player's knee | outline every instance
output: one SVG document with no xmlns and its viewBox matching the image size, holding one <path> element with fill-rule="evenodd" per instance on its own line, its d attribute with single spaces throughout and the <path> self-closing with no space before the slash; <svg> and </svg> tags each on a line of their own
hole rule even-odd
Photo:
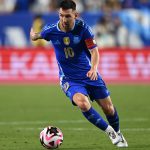
<svg viewBox="0 0 150 150">
<path fill-rule="evenodd" d="M 83 111 L 88 111 L 90 109 L 91 105 L 89 102 L 87 97 L 81 94 L 75 94 L 75 96 L 73 98 L 74 101 L 77 106 Z"/>
<path fill-rule="evenodd" d="M 91 106 L 87 101 L 81 101 L 78 106 L 79 106 L 79 107 L 83 112 L 84 110 L 84 112 L 89 110 Z"/>
<path fill-rule="evenodd" d="M 104 107 L 103 106 L 103 110 L 106 115 L 114 115 L 115 110 L 114 109 L 113 105 L 108 105 Z"/>
</svg>

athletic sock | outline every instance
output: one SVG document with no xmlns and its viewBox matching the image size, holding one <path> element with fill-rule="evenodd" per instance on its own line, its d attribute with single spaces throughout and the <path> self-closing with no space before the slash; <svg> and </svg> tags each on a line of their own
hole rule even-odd
<svg viewBox="0 0 150 150">
<path fill-rule="evenodd" d="M 89 122 L 90 122 L 100 129 L 104 131 L 105 131 L 108 126 L 108 125 L 105 121 L 95 109 L 91 107 L 88 111 L 84 112 L 82 112 L 83 114 Z"/>
<path fill-rule="evenodd" d="M 115 112 L 113 116 L 110 115 L 106 115 L 106 117 L 109 123 L 117 133 L 119 130 L 119 117 L 116 109 L 114 107 L 115 111 Z"/>
</svg>

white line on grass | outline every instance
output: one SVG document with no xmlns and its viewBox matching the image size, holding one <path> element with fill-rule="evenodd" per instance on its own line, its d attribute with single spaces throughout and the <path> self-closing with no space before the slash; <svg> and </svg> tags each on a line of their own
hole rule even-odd
<svg viewBox="0 0 150 150">
<path fill-rule="evenodd" d="M 124 128 L 120 131 L 124 131 L 137 132 L 137 131 L 140 132 L 146 132 L 144 131 L 149 132 L 150 132 L 150 128 Z M 92 131 L 90 130 L 94 131 L 98 131 L 98 129 L 96 128 L 63 128 L 63 130 L 72 131 L 90 131 L 88 130 Z M 20 130 L 24 130 L 28 131 L 37 130 L 41 130 L 44 128 L 36 128 L 26 127 L 24 128 L 20 127 L 15 129 Z"/>
<path fill-rule="evenodd" d="M 13 126 L 18 125 L 32 125 L 30 124 L 34 125 L 45 124 L 53 123 L 66 124 L 76 124 L 85 123 L 88 121 L 84 120 L 61 120 L 53 121 L 55 120 L 51 120 L 47 121 L 7 121 L 9 122 L 5 121 L 0 121 L 0 125 L 15 125 Z M 121 122 L 146 122 L 150 121 L 150 119 L 148 118 L 127 118 L 125 119 L 121 119 Z"/>
</svg>

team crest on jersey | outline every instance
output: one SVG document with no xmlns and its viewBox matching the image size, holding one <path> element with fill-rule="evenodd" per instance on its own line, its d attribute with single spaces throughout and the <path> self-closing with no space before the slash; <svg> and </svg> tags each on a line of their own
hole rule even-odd
<svg viewBox="0 0 150 150">
<path fill-rule="evenodd" d="M 78 44 L 80 41 L 80 37 L 78 36 L 74 36 L 73 41 L 74 44 Z"/>
<path fill-rule="evenodd" d="M 70 43 L 70 38 L 69 37 L 65 37 L 64 36 L 63 41 L 65 45 L 69 45 Z"/>
</svg>

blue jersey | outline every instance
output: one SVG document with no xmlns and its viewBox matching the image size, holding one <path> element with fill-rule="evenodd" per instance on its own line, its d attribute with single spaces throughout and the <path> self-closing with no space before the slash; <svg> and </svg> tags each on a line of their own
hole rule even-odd
<svg viewBox="0 0 150 150">
<path fill-rule="evenodd" d="M 94 37 L 93 33 L 91 31 L 90 27 L 80 20 L 75 20 L 74 28 L 72 30 L 68 32 L 64 32 L 59 29 L 58 22 L 56 24 L 50 25 L 49 24 L 45 26 L 41 32 L 41 37 L 47 41 L 51 41 L 54 47 L 55 52 L 58 65 L 59 69 L 59 76 L 63 78 L 66 78 L 72 80 L 82 80 L 93 83 L 94 85 L 94 81 L 90 81 L 90 80 L 86 75 L 88 71 L 89 71 L 91 67 L 90 58 L 90 54 L 89 50 L 86 45 L 85 40 L 90 39 Z M 96 43 L 92 48 L 96 47 Z M 97 77 L 100 79 L 100 76 Z"/>
</svg>

